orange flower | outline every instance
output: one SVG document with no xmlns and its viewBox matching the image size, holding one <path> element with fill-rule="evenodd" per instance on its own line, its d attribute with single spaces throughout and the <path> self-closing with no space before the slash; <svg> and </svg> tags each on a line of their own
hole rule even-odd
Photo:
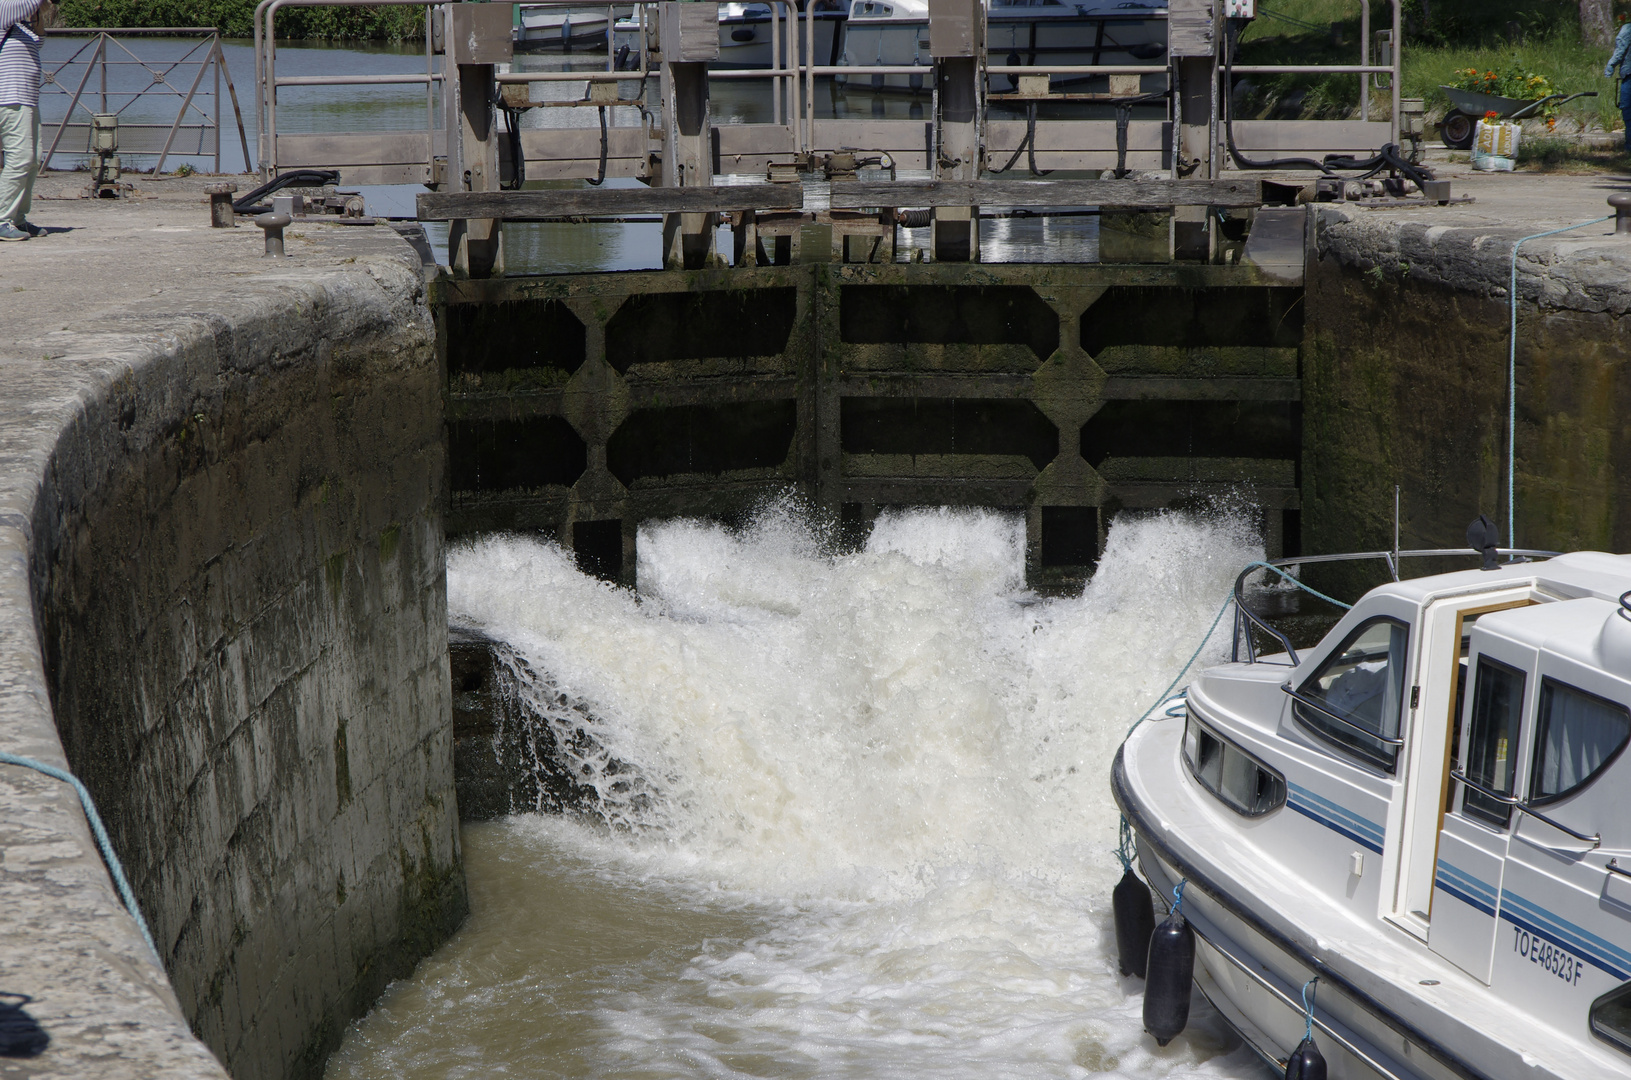
<svg viewBox="0 0 1631 1080">
<path fill-rule="evenodd" d="M 1499 116 L 1498 112 L 1494 110 L 1490 110 L 1485 113 L 1485 120 L 1496 120 Z"/>
</svg>

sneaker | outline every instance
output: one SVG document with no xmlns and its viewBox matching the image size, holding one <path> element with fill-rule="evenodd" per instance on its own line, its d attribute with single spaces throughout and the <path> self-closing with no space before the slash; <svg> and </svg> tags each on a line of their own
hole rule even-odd
<svg viewBox="0 0 1631 1080">
<path fill-rule="evenodd" d="M 30 234 L 10 222 L 0 222 L 0 241 L 24 241 L 30 239 Z"/>
<path fill-rule="evenodd" d="M 43 227 L 38 226 L 24 219 L 16 222 L 16 227 L 27 233 L 31 237 L 39 237 L 45 235 L 46 231 Z"/>
</svg>

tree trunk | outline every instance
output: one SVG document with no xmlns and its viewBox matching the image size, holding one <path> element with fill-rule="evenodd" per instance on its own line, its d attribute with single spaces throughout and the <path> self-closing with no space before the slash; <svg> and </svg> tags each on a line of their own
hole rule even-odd
<svg viewBox="0 0 1631 1080">
<path fill-rule="evenodd" d="M 1579 0 L 1579 21 L 1583 40 L 1590 44 L 1606 48 L 1612 43 L 1615 34 L 1612 13 L 1612 0 Z"/>
</svg>

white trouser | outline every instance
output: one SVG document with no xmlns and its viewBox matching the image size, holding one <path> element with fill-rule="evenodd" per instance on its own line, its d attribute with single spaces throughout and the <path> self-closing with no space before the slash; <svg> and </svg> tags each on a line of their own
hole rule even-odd
<svg viewBox="0 0 1631 1080">
<path fill-rule="evenodd" d="M 0 105 L 0 220 L 19 224 L 30 210 L 33 183 L 39 167 L 39 145 L 40 127 L 37 107 L 24 105 Z"/>
</svg>

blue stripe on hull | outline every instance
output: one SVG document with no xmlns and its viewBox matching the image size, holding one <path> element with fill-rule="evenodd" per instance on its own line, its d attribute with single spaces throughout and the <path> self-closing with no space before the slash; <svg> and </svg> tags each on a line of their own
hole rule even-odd
<svg viewBox="0 0 1631 1080">
<path fill-rule="evenodd" d="M 1578 956 L 1618 981 L 1631 980 L 1631 953 L 1513 892 L 1501 891 L 1498 917 L 1530 934 Z M 1446 862 L 1440 861 L 1434 883 L 1440 890 L 1493 918 L 1497 916 L 1494 886 Z"/>
<path fill-rule="evenodd" d="M 1381 826 L 1340 805 L 1294 783 L 1287 782 L 1290 795 L 1287 805 L 1295 811 L 1379 854 L 1383 852 L 1385 832 Z"/>
</svg>

